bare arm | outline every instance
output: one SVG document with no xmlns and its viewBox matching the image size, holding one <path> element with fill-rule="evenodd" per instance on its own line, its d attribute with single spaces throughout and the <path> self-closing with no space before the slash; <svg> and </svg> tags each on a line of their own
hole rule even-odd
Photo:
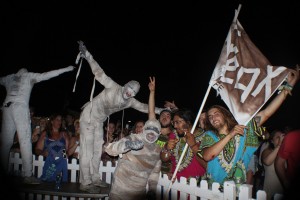
<svg viewBox="0 0 300 200">
<path fill-rule="evenodd" d="M 74 153 L 78 145 L 78 143 L 76 143 L 77 139 L 76 137 L 71 137 L 69 145 L 69 148 L 67 152 L 68 152 L 68 156 L 72 156 Z"/>
<path fill-rule="evenodd" d="M 148 112 L 148 119 L 156 119 L 155 110 L 155 77 L 149 77 L 149 79 L 150 81 L 148 85 L 150 93 L 149 94 Z"/>
<path fill-rule="evenodd" d="M 278 142 L 279 143 L 273 144 L 276 145 L 274 149 L 273 150 L 270 148 L 269 147 L 264 150 L 263 151 L 261 155 L 261 157 L 263 164 L 267 165 L 268 166 L 274 163 L 278 153 L 279 149 L 284 138 L 284 136 L 285 135 L 281 134 Z"/>
<path fill-rule="evenodd" d="M 62 131 L 64 132 L 62 133 L 66 143 L 65 142 L 66 154 L 69 155 L 68 150 L 69 152 L 69 148 L 70 138 L 67 132 L 66 131 Z"/>
<path fill-rule="evenodd" d="M 244 133 L 244 129 L 248 127 L 247 126 L 241 125 L 236 125 L 225 137 L 216 143 L 209 147 L 204 148 L 202 152 L 203 159 L 206 161 L 209 161 L 213 159 L 223 150 L 225 146 L 235 135 L 240 134 L 238 135 L 243 135 Z"/>
<path fill-rule="evenodd" d="M 284 188 L 289 188 L 289 183 L 287 174 L 285 164 L 286 166 L 286 163 L 285 159 L 284 159 L 279 156 L 277 156 L 275 162 L 275 169 L 276 173 Z"/>
<path fill-rule="evenodd" d="M 209 161 L 215 158 L 224 148 L 226 144 L 230 141 L 233 136 L 232 137 L 229 133 L 227 136 L 222 139 L 218 142 L 209 147 L 203 149 L 202 152 L 203 159 L 208 162 Z"/>
<path fill-rule="evenodd" d="M 37 156 L 41 155 L 45 157 L 49 154 L 48 153 L 47 151 L 44 151 L 44 143 L 46 136 L 46 131 L 43 131 L 40 137 L 37 142 L 35 149 L 35 153 Z"/>
<path fill-rule="evenodd" d="M 267 165 L 268 166 L 274 163 L 275 160 L 280 146 L 276 146 L 274 150 L 272 150 L 269 148 L 265 149 L 262 153 L 262 160 L 263 164 Z"/>
<path fill-rule="evenodd" d="M 258 126 L 260 126 L 266 122 L 278 109 L 282 104 L 286 98 L 289 93 L 290 95 L 290 91 L 288 90 L 282 90 L 281 93 L 276 96 L 265 109 L 261 111 L 255 116 L 255 120 L 256 120 Z M 295 70 L 292 70 L 289 74 L 287 78 L 287 81 L 289 85 L 293 87 L 297 82 L 299 79 L 299 66 L 297 65 Z"/>
<path fill-rule="evenodd" d="M 192 130 L 187 130 L 185 136 L 186 142 L 189 146 L 189 147 L 192 151 L 194 155 L 195 156 L 197 161 L 205 168 L 207 167 L 207 162 L 202 158 L 198 156 L 198 152 L 200 144 L 200 143 L 196 141 L 195 134 L 193 134 L 189 132 Z M 193 132 L 195 133 L 195 131 Z"/>
</svg>

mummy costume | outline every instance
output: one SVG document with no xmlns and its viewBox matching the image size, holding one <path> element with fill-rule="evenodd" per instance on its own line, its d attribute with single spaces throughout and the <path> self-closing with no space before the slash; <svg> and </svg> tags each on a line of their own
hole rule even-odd
<svg viewBox="0 0 300 200">
<path fill-rule="evenodd" d="M 36 83 L 46 80 L 50 79 L 59 75 L 66 72 L 72 71 L 74 69 L 73 65 L 68 67 L 43 73 L 37 73 L 29 72 L 24 68 L 20 69 L 16 74 L 11 74 L 0 78 L 0 84 L 4 86 L 7 94 L 3 104 L 2 110 L 3 114 L 0 146 L 1 148 L 1 161 L 4 168 L 8 173 L 8 166 L 10 147 L 12 146 L 15 132 L 17 131 L 18 136 L 19 140 L 22 157 L 22 173 L 27 181 L 26 177 L 31 177 L 33 172 L 32 160 L 31 126 L 29 106 L 30 95 L 33 87 Z"/>
<path fill-rule="evenodd" d="M 103 70 L 93 58 L 93 57 L 86 48 L 84 44 L 80 40 L 79 44 L 80 56 L 88 61 L 96 80 L 98 81 L 104 86 L 104 90 L 89 102 L 85 104 L 80 116 L 80 145 L 81 143 L 80 152 L 80 189 L 89 192 L 99 192 L 100 188 L 97 187 L 106 187 L 109 185 L 100 179 L 99 169 L 102 151 L 103 142 L 103 124 L 109 115 L 127 108 L 132 108 L 144 113 L 148 113 L 148 105 L 140 102 L 133 97 L 138 93 L 140 86 L 137 81 L 130 81 L 122 87 L 105 74 Z M 161 108 L 155 108 L 155 113 L 160 113 Z"/>
<path fill-rule="evenodd" d="M 118 164 L 115 170 L 109 197 L 110 200 L 127 200 L 150 199 L 155 199 L 156 193 L 156 189 L 159 177 L 161 166 L 160 153 L 161 149 L 155 142 L 159 136 L 161 127 L 159 121 L 155 119 L 153 119 L 146 122 L 143 129 L 143 133 L 139 134 L 132 134 L 116 142 L 110 143 L 104 148 L 107 153 L 113 156 L 118 155 L 122 153 L 123 155 L 121 159 L 119 159 Z M 148 192 L 147 189 L 147 183 L 148 185 Z"/>
</svg>

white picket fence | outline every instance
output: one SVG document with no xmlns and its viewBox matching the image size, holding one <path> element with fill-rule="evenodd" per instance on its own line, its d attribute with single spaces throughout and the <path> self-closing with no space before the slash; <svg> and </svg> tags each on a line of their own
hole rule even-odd
<svg viewBox="0 0 300 200">
<path fill-rule="evenodd" d="M 188 199 L 188 195 L 190 200 L 204 200 L 208 199 L 215 200 L 236 200 L 236 189 L 235 185 L 233 181 L 229 181 L 224 183 L 224 190 L 222 193 L 219 189 L 219 183 L 213 183 L 212 188 L 209 188 L 207 181 L 203 180 L 201 181 L 199 186 L 194 178 L 190 179 L 189 185 L 186 178 L 181 178 L 180 181 L 176 181 L 172 184 L 166 175 L 163 176 L 161 176 L 158 182 L 157 191 L 158 199 L 165 200 L 178 200 L 176 199 L 184 200 Z M 102 179 L 108 183 L 112 182 L 115 167 L 113 167 L 111 162 L 107 162 L 107 165 L 103 165 L 103 162 L 101 161 L 99 169 L 100 174 L 102 175 Z M 11 172 L 15 174 L 19 174 L 21 170 L 22 165 L 22 161 L 19 153 L 10 153 L 10 168 Z M 72 159 L 68 165 L 69 175 L 69 182 L 79 182 L 79 167 L 78 160 Z M 245 184 L 240 186 L 239 190 L 240 190 L 238 197 L 239 200 L 247 200 L 252 199 L 252 185 Z M 44 164 L 44 158 L 41 156 L 33 156 L 33 160 L 34 174 L 36 177 L 40 177 L 42 173 L 42 169 Z M 259 190 L 256 195 L 256 200 L 266 200 L 266 195 L 265 191 Z M 166 194 L 168 190 L 169 190 L 169 194 Z M 179 196 L 179 192 L 180 190 L 180 199 Z"/>
</svg>

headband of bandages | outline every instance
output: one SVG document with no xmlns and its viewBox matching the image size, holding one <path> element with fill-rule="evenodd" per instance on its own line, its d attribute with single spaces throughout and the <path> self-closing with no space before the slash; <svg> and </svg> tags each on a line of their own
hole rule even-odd
<svg viewBox="0 0 300 200">
<path fill-rule="evenodd" d="M 140 86 L 139 82 L 133 80 L 129 81 L 128 83 L 126 83 L 124 87 L 127 88 L 125 87 L 130 87 L 135 93 L 135 94 L 139 92 Z"/>
<path fill-rule="evenodd" d="M 161 127 L 160 122 L 156 119 L 150 119 L 152 120 L 147 120 L 143 128 L 143 131 L 146 132 L 154 132 L 158 134 L 160 134 Z"/>
<path fill-rule="evenodd" d="M 148 130 L 156 132 L 158 134 L 160 134 L 160 132 L 158 128 L 153 126 L 148 126 L 150 127 L 146 127 L 145 130 L 145 131 L 149 131 Z"/>
<path fill-rule="evenodd" d="M 141 133 L 142 138 L 143 138 L 146 143 L 150 143 L 150 144 L 155 142 L 158 138 L 160 134 L 161 127 L 160 122 L 156 119 L 151 119 L 147 120 L 143 128 L 143 133 Z"/>
</svg>

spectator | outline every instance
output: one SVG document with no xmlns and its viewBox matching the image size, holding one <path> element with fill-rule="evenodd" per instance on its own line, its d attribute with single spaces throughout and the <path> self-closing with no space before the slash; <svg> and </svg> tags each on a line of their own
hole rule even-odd
<svg viewBox="0 0 300 200">
<path fill-rule="evenodd" d="M 275 194 L 278 193 L 283 193 L 283 187 L 282 187 L 279 179 L 276 173 L 274 165 L 277 154 L 283 140 L 284 136 L 284 132 L 278 129 L 274 129 L 276 130 L 271 131 L 270 136 L 268 140 L 268 146 L 262 153 L 262 161 L 264 168 L 265 175 L 264 176 L 264 182 L 263 189 L 267 194 L 267 199 L 269 200 L 273 199 Z"/>
<path fill-rule="evenodd" d="M 144 120 L 137 120 L 134 125 L 133 128 L 133 133 L 138 134 L 143 132 L 143 128 L 145 123 Z"/>
<path fill-rule="evenodd" d="M 104 141 L 105 141 L 104 145 L 107 145 L 109 143 L 115 142 L 119 140 L 116 130 L 116 123 L 111 120 L 109 120 L 108 124 L 105 128 L 106 131 L 104 137 Z M 108 152 L 103 151 L 101 156 L 101 160 L 102 160 L 104 165 L 108 164 L 107 163 L 107 161 L 111 161 L 113 166 L 117 165 L 116 164 L 117 159 L 118 161 L 118 156 L 112 156 L 107 153 Z"/>
<path fill-rule="evenodd" d="M 40 118 L 32 133 L 32 150 L 34 155 L 35 153 L 35 147 L 39 138 L 41 134 L 46 128 L 47 123 L 48 119 L 44 117 L 43 117 L 41 118 Z"/>
<path fill-rule="evenodd" d="M 129 125 L 125 125 L 127 126 L 124 128 L 121 122 L 121 120 L 117 120 L 116 129 L 117 134 L 119 138 L 120 139 L 130 134 Z"/>
<path fill-rule="evenodd" d="M 159 116 L 159 120 L 161 127 L 161 133 L 157 141 L 156 142 L 162 149 L 161 156 L 162 164 L 161 169 L 162 175 L 170 173 L 172 167 L 172 163 L 170 158 L 171 154 L 166 150 L 165 146 L 167 143 L 169 139 L 170 134 L 175 134 L 171 123 L 172 115 L 172 110 L 169 108 L 165 108 L 167 109 L 162 110 Z"/>
<path fill-rule="evenodd" d="M 295 199 L 295 198 L 298 194 L 298 183 L 300 176 L 300 147 L 299 143 L 300 139 L 300 129 L 293 129 L 295 130 L 290 130 L 286 135 L 280 147 L 279 148 L 278 154 L 275 161 L 275 169 L 278 176 L 284 189 L 284 199 Z"/>
<path fill-rule="evenodd" d="M 69 146 L 69 136 L 67 132 L 62 130 L 62 115 L 58 114 L 53 114 L 50 118 L 46 130 L 42 132 L 42 133 L 37 143 L 35 151 L 36 155 L 41 155 L 46 157 L 43 168 L 42 174 L 40 178 L 42 181 L 49 182 L 55 182 L 57 175 L 61 175 L 63 183 L 68 181 L 67 155 L 67 151 Z"/>
<path fill-rule="evenodd" d="M 253 191 L 263 190 L 264 180 L 265 173 L 264 168 L 261 157 L 263 151 L 269 146 L 268 141 L 270 137 L 270 134 L 267 128 L 262 138 L 258 138 L 260 139 L 260 144 L 254 154 L 257 156 L 257 171 L 256 171 L 254 176 Z"/>
<path fill-rule="evenodd" d="M 188 148 L 184 156 L 176 174 L 176 177 L 179 181 L 180 177 L 184 177 L 188 179 L 191 178 L 196 178 L 199 182 L 205 173 L 206 169 L 206 162 L 201 158 L 197 155 L 200 143 L 201 143 L 201 138 L 202 132 L 197 129 L 194 132 L 194 134 L 190 133 L 192 127 L 195 120 L 195 115 L 191 110 L 187 109 L 178 109 L 173 115 L 173 125 L 175 129 L 175 134 L 170 134 L 168 142 L 166 146 L 166 149 L 171 152 L 171 156 L 172 168 L 169 174 L 169 178 L 171 178 L 175 170 L 182 153 L 185 146 L 188 144 Z"/>
<path fill-rule="evenodd" d="M 69 160 L 73 158 L 79 159 L 80 142 L 80 124 L 79 119 L 76 119 L 74 122 L 74 130 L 75 134 L 72 138 L 71 136 L 69 147 L 68 153 L 69 159 Z"/>
<path fill-rule="evenodd" d="M 73 114 L 69 113 L 67 113 L 65 117 L 66 127 L 66 129 L 70 137 L 73 137 L 75 134 L 75 129 L 74 124 L 75 118 Z"/>
</svg>

